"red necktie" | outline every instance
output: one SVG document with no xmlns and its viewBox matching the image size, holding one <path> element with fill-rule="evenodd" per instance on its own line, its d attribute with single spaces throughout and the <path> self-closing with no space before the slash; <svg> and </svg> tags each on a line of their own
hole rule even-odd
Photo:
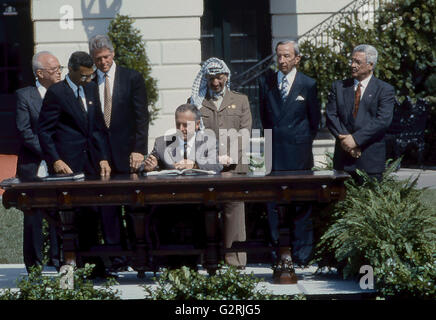
<svg viewBox="0 0 436 320">
<path fill-rule="evenodd" d="M 361 95 L 361 83 L 359 82 L 357 86 L 357 88 L 355 92 L 354 106 L 353 117 L 356 118 L 359 107 Z"/>
</svg>

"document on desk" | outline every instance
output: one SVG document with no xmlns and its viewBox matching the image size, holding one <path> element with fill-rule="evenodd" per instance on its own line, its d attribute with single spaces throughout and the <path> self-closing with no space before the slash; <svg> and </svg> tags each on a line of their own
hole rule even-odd
<svg viewBox="0 0 436 320">
<path fill-rule="evenodd" d="M 73 173 L 71 174 L 60 174 L 50 175 L 43 178 L 40 180 L 47 181 L 58 181 L 79 180 L 83 180 L 85 177 L 84 173 Z"/>
<path fill-rule="evenodd" d="M 164 170 L 158 171 L 144 172 L 143 174 L 146 176 L 150 176 L 171 175 L 183 175 L 187 176 L 190 175 L 215 175 L 216 173 L 215 171 L 211 170 L 191 169 L 186 169 L 180 170 L 175 169 L 171 170 Z"/>
</svg>

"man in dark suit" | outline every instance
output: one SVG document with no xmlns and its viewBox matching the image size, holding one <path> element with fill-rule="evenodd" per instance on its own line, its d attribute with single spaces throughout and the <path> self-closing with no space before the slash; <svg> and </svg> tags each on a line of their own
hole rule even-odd
<svg viewBox="0 0 436 320">
<path fill-rule="evenodd" d="M 67 174 L 79 172 L 83 172 L 88 175 L 94 175 L 109 176 L 111 170 L 108 162 L 107 139 L 102 116 L 99 111 L 100 105 L 96 85 L 91 81 L 94 76 L 93 60 L 87 53 L 78 51 L 71 55 L 68 65 L 69 72 L 64 81 L 58 83 L 50 87 L 45 96 L 39 118 L 39 136 L 41 147 L 48 165 L 48 171 L 53 174 Z"/>
<path fill-rule="evenodd" d="M 378 51 L 372 46 L 363 44 L 354 48 L 351 63 L 351 72 L 352 78 L 334 82 L 328 98 L 328 103 L 326 107 L 327 125 L 332 134 L 336 137 L 335 151 L 333 162 L 335 170 L 344 170 L 350 173 L 357 182 L 362 183 L 361 179 L 356 173 L 356 169 L 364 171 L 370 176 L 380 180 L 385 169 L 386 153 L 385 134 L 392 120 L 395 96 L 395 91 L 392 86 L 376 78 L 373 74 L 377 61 Z"/>
<path fill-rule="evenodd" d="M 41 176 L 45 175 L 43 171 L 46 171 L 46 163 L 42 160 L 43 156 L 38 137 L 38 121 L 43 99 L 47 90 L 51 85 L 60 81 L 62 69 L 57 58 L 48 51 L 43 51 L 35 54 L 32 59 L 32 64 L 33 72 L 36 78 L 36 85 L 27 87 L 17 90 L 16 124 L 22 143 L 18 153 L 17 170 L 17 177 L 22 181 L 30 181 L 37 178 L 39 171 Z M 38 265 L 42 265 L 42 254 L 43 246 L 42 227 L 43 211 L 39 209 L 34 209 L 31 215 L 24 214 L 23 242 L 23 254 L 25 266 L 28 271 L 31 266 Z M 56 268 L 60 267 L 58 244 L 55 226 L 51 223 L 49 224 L 50 242 L 50 261 Z"/>
<path fill-rule="evenodd" d="M 296 68 L 300 60 L 298 44 L 293 41 L 282 41 L 275 46 L 279 72 L 268 72 L 260 81 L 260 114 L 263 129 L 272 129 L 272 171 L 310 170 L 313 166 L 312 144 L 317 132 L 320 119 L 320 106 L 318 102 L 316 81 L 300 72 Z M 301 264 L 307 263 L 311 256 L 313 237 L 310 215 L 311 215 L 311 205 L 296 205 L 289 208 L 295 210 L 294 227 L 292 247 L 294 261 Z M 278 240 L 278 225 L 277 208 L 274 202 L 267 205 L 272 240 L 275 245 Z"/>
<path fill-rule="evenodd" d="M 110 164 L 113 174 L 126 174 L 137 171 L 148 151 L 148 128 L 149 116 L 146 89 L 143 76 L 137 71 L 119 66 L 114 61 L 114 48 L 109 38 L 105 35 L 97 35 L 89 40 L 89 50 L 97 69 L 97 76 L 95 80 L 97 84 L 101 103 L 101 112 L 104 117 L 109 137 Z M 119 207 L 101 207 L 105 242 L 112 245 L 118 245 L 127 239 L 121 240 L 122 228 L 121 217 L 122 209 L 120 205 Z M 113 261 L 115 266 L 123 261 Z M 128 227 L 132 223 L 127 219 Z M 127 206 L 126 211 L 131 211 Z"/>
<path fill-rule="evenodd" d="M 52 85 L 48 90 L 44 99 L 39 119 L 39 137 L 42 151 L 47 162 L 49 174 L 65 174 L 83 172 L 87 175 L 94 176 L 99 174 L 104 177 L 109 176 L 111 170 L 108 162 L 107 137 L 103 117 L 100 111 L 100 102 L 98 97 L 97 86 L 91 81 L 94 76 L 94 67 L 92 58 L 85 52 L 78 51 L 72 54 L 68 63 L 69 72 L 64 81 Z M 79 233 L 79 246 L 82 251 L 98 243 L 97 232 L 97 212 L 92 208 L 77 209 L 75 217 Z M 87 260 L 98 265 L 94 270 L 94 275 L 105 276 L 104 266 L 97 260 Z"/>
</svg>

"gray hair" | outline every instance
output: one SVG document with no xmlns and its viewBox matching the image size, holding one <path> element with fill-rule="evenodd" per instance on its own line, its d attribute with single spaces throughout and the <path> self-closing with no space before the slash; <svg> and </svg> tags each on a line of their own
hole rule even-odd
<svg viewBox="0 0 436 320">
<path fill-rule="evenodd" d="M 107 49 L 112 52 L 114 52 L 114 48 L 111 41 L 108 36 L 104 35 L 96 35 L 90 39 L 89 42 L 89 51 L 92 56 L 95 50 L 102 49 Z"/>
<path fill-rule="evenodd" d="M 32 60 L 32 67 L 33 73 L 36 77 L 36 71 L 40 69 L 44 69 L 44 68 L 39 60 L 40 57 L 44 55 L 53 55 L 51 52 L 47 51 L 40 51 L 33 55 Z"/>
<path fill-rule="evenodd" d="M 375 47 L 366 44 L 362 44 L 357 46 L 353 49 L 353 53 L 358 52 L 364 52 L 366 57 L 366 63 L 371 64 L 373 65 L 373 69 L 374 69 L 377 63 L 378 53 Z"/>
<path fill-rule="evenodd" d="M 275 51 L 277 51 L 278 46 L 281 45 L 289 44 L 293 44 L 294 52 L 295 56 L 300 56 L 300 51 L 299 46 L 297 42 L 293 40 L 284 40 L 280 41 L 276 44 Z"/>
<path fill-rule="evenodd" d="M 178 107 L 177 108 L 175 112 L 176 116 L 179 113 L 184 113 L 188 111 L 192 112 L 195 116 L 195 120 L 197 121 L 201 119 L 201 113 L 197 107 L 195 105 L 191 104 L 183 104 Z"/>
</svg>

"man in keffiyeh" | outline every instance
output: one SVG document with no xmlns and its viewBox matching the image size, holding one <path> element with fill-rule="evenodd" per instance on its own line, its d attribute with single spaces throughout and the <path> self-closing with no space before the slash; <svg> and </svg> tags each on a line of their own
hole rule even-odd
<svg viewBox="0 0 436 320">
<path fill-rule="evenodd" d="M 203 128 L 214 130 L 216 137 L 219 137 L 220 161 L 224 167 L 223 172 L 241 173 L 243 174 L 248 173 L 249 168 L 247 164 L 242 162 L 243 151 L 241 138 L 238 139 L 238 155 L 230 158 L 230 139 L 228 135 L 219 135 L 219 129 L 234 129 L 239 132 L 244 128 L 249 136 L 251 130 L 252 120 L 249 102 L 247 96 L 230 90 L 230 79 L 231 73 L 225 62 L 217 58 L 213 57 L 204 62 L 201 69 L 195 78 L 190 99 L 190 103 L 196 105 L 199 109 L 202 115 Z M 246 241 L 245 222 L 245 211 L 244 202 L 231 202 L 223 205 L 224 232 L 223 237 L 224 243 L 226 248 L 230 248 L 234 241 Z M 227 253 L 225 256 L 225 262 L 230 265 L 236 266 L 241 269 L 245 268 L 246 262 L 246 253 Z M 227 145 L 226 154 L 221 148 Z"/>
</svg>

